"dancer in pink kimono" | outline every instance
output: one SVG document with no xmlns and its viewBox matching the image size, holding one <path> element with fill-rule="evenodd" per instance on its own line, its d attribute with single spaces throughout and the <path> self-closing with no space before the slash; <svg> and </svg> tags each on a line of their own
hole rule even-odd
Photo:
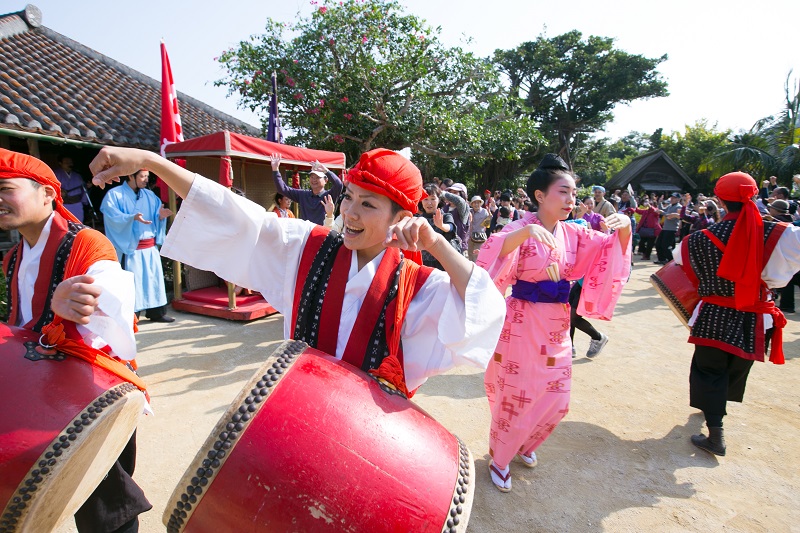
<svg viewBox="0 0 800 533">
<path fill-rule="evenodd" d="M 503 492 L 511 491 L 509 463 L 517 454 L 527 467 L 537 466 L 535 451 L 552 432 L 568 411 L 571 380 L 570 310 L 567 304 L 571 281 L 585 277 L 578 313 L 585 317 L 609 320 L 629 273 L 630 265 L 630 220 L 628 216 L 613 214 L 606 218 L 608 228 L 616 231 L 609 235 L 579 225 L 563 223 L 575 206 L 576 190 L 575 179 L 562 159 L 549 153 L 527 181 L 527 195 L 539 205 L 537 213 L 528 213 L 488 239 L 479 253 L 477 264 L 487 269 L 502 294 L 512 284 L 512 295 L 506 299 L 506 319 L 497 347 L 485 375 L 485 385 L 492 415 L 490 434 L 490 473 L 494 484 Z"/>
</svg>

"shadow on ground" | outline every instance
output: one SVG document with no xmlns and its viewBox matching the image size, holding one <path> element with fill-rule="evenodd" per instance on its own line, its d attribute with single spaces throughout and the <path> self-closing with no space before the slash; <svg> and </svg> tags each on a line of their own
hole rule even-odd
<svg viewBox="0 0 800 533">
<path fill-rule="evenodd" d="M 477 483 L 476 502 L 469 525 L 470 532 L 511 531 L 514 524 L 524 523 L 527 531 L 571 531 L 594 532 L 605 531 L 602 523 L 605 518 L 623 509 L 654 506 L 662 499 L 690 499 L 696 492 L 691 483 L 678 483 L 675 471 L 689 467 L 714 468 L 718 463 L 714 457 L 697 450 L 689 443 L 689 436 L 700 431 L 703 421 L 701 415 L 691 415 L 684 425 L 674 427 L 662 437 L 639 440 L 626 440 L 597 425 L 582 422 L 566 421 L 561 423 L 553 434 L 538 451 L 539 465 L 531 470 L 515 459 L 511 464 L 513 492 L 505 494 L 498 491 L 492 483 L 488 471 L 489 455 L 476 458 Z M 565 493 L 562 487 L 572 487 Z"/>
</svg>

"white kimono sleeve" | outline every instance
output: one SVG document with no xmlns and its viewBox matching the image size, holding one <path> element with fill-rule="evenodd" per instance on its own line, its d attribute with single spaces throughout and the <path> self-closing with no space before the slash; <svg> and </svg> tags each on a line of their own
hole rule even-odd
<svg viewBox="0 0 800 533">
<path fill-rule="evenodd" d="M 296 275 L 300 257 L 307 237 L 314 225 L 304 220 L 280 218 L 256 204 L 197 174 L 192 186 L 178 213 L 161 250 L 162 255 L 214 273 L 225 280 L 260 292 L 273 307 L 285 316 L 291 316 Z"/>
<path fill-rule="evenodd" d="M 405 376 L 408 389 L 413 390 L 423 384 L 428 377 L 443 373 L 457 365 L 468 365 L 485 369 L 494 352 L 502 329 L 506 308 L 504 299 L 485 270 L 475 265 L 471 275 L 463 302 L 445 272 L 434 270 L 410 304 L 401 333 Z"/>
<path fill-rule="evenodd" d="M 789 226 L 784 231 L 777 243 L 765 267 L 762 272 L 762 278 L 769 288 L 776 288 L 785 287 L 796 273 L 800 270 L 800 227 L 796 226 Z"/>
</svg>

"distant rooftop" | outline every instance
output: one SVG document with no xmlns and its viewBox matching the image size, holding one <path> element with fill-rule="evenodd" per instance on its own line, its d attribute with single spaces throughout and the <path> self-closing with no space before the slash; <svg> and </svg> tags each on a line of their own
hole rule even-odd
<svg viewBox="0 0 800 533">
<path fill-rule="evenodd" d="M 21 12 L 0 15 L 0 128 L 100 144 L 126 146 L 158 151 L 161 115 L 161 83 L 42 25 L 42 13 L 35 5 L 29 5 Z M 224 130 L 260 137 L 261 130 L 179 92 L 178 98 L 184 136 L 188 139 Z"/>
</svg>

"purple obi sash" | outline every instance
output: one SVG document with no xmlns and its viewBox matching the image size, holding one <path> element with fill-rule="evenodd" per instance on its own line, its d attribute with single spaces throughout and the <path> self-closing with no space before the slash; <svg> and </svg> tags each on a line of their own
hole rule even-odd
<svg viewBox="0 0 800 533">
<path fill-rule="evenodd" d="M 549 280 L 545 280 L 537 282 L 530 282 L 519 280 L 512 286 L 512 297 L 536 303 L 568 303 L 569 298 L 570 286 L 569 281 L 563 279 L 556 282 Z"/>
</svg>

